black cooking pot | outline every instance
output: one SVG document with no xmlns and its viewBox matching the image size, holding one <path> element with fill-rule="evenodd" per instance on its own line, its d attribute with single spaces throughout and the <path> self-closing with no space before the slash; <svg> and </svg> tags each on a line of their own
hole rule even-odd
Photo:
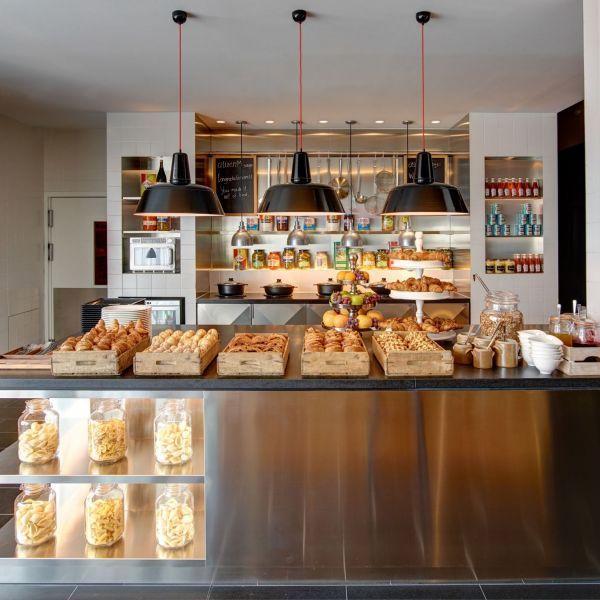
<svg viewBox="0 0 600 600">
<path fill-rule="evenodd" d="M 321 297 L 329 297 L 332 293 L 342 291 L 343 287 L 342 283 L 335 282 L 331 277 L 324 283 L 316 283 L 318 291 L 318 295 Z"/>
<path fill-rule="evenodd" d="M 227 282 L 221 283 L 217 283 L 218 292 L 219 296 L 225 297 L 242 296 L 244 295 L 244 289 L 247 284 L 243 283 L 235 282 L 233 278 L 229 278 Z"/>
<path fill-rule="evenodd" d="M 380 296 L 389 296 L 391 290 L 386 288 L 387 283 L 387 279 L 383 278 L 380 282 L 371 283 L 369 288 Z"/>
<path fill-rule="evenodd" d="M 265 294 L 270 297 L 288 297 L 292 295 L 293 291 L 296 286 L 290 284 L 282 283 L 281 279 L 277 279 L 275 283 L 273 284 L 262 286 L 265 290 Z"/>
</svg>

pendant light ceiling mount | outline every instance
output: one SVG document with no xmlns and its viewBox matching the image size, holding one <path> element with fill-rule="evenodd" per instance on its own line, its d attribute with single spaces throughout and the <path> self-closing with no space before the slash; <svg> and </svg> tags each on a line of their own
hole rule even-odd
<svg viewBox="0 0 600 600">
<path fill-rule="evenodd" d="M 421 122 L 422 151 L 417 154 L 414 182 L 395 187 L 388 194 L 382 214 L 397 215 L 423 215 L 427 216 L 442 215 L 463 215 L 469 212 L 459 189 L 451 185 L 435 182 L 432 158 L 430 153 L 426 151 L 425 142 L 425 63 L 424 26 L 431 20 L 431 11 L 418 11 L 416 15 L 416 20 L 421 29 Z M 409 122 L 404 120 L 407 130 Z"/>
<path fill-rule="evenodd" d="M 172 20 L 178 25 L 178 68 L 179 102 L 178 106 L 179 118 L 179 150 L 173 154 L 171 170 L 169 183 L 158 183 L 151 186 L 144 191 L 136 208 L 135 215 L 140 216 L 148 215 L 177 217 L 186 216 L 223 216 L 224 212 L 220 202 L 214 191 L 208 187 L 191 183 L 189 163 L 187 154 L 182 151 L 182 26 L 187 20 L 188 15 L 186 11 L 176 9 L 172 14 Z"/>
<path fill-rule="evenodd" d="M 266 191 L 259 209 L 259 214 L 269 213 L 273 214 L 288 215 L 345 214 L 341 203 L 332 187 L 319 183 L 312 183 L 308 153 L 303 151 L 303 81 L 302 58 L 302 26 L 308 15 L 306 10 L 298 9 L 292 12 L 292 20 L 298 24 L 299 42 L 299 115 L 297 126 L 299 130 L 296 150 L 293 159 L 291 183 L 278 184 L 270 187 Z"/>
</svg>

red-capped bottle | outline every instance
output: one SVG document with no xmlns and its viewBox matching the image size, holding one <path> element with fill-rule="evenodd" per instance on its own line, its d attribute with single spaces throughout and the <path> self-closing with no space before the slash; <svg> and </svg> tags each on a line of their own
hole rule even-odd
<svg viewBox="0 0 600 600">
<path fill-rule="evenodd" d="M 485 178 L 485 182 L 484 186 L 485 192 L 485 197 L 488 198 L 490 197 L 490 184 L 488 178 Z"/>
<path fill-rule="evenodd" d="M 526 177 L 524 187 L 525 193 L 525 197 L 532 197 L 532 189 L 531 184 L 528 177 L 527 179 Z"/>
<path fill-rule="evenodd" d="M 532 186 L 532 196 L 535 198 L 540 197 L 540 190 L 539 185 L 537 179 L 533 179 Z"/>
<path fill-rule="evenodd" d="M 495 178 L 491 178 L 491 181 L 489 186 L 490 196 L 490 197 L 494 198 L 497 197 L 498 188 L 496 183 Z"/>
<path fill-rule="evenodd" d="M 517 196 L 522 199 L 525 195 L 525 189 L 523 183 L 522 178 L 518 178 L 517 187 Z"/>
</svg>

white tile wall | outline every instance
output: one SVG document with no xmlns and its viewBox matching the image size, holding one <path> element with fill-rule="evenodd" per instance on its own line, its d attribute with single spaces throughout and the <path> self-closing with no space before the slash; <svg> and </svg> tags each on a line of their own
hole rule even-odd
<svg viewBox="0 0 600 600">
<path fill-rule="evenodd" d="M 106 162 L 107 167 L 106 182 L 108 191 L 107 206 L 109 237 L 108 255 L 114 270 L 118 262 L 120 268 L 122 257 L 122 249 L 120 245 L 122 233 L 121 217 L 116 207 L 121 201 L 121 156 L 169 155 L 174 152 L 178 145 L 178 113 L 108 113 L 107 118 Z M 181 247 L 182 273 L 175 275 L 151 274 L 124 274 L 119 279 L 117 274 L 109 274 L 109 293 L 117 295 L 128 293 L 158 296 L 180 296 L 184 288 L 187 301 L 195 303 L 195 218 L 181 218 Z M 182 141 L 183 151 L 188 153 L 193 178 L 195 146 L 195 113 L 183 113 L 183 134 Z M 195 309 L 186 311 L 188 322 L 194 323 L 196 315 Z"/>
</svg>

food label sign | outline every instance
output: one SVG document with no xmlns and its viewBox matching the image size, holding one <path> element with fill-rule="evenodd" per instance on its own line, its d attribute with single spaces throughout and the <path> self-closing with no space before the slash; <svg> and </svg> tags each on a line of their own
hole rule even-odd
<svg viewBox="0 0 600 600">
<path fill-rule="evenodd" d="M 255 213 L 255 157 L 244 157 L 241 171 L 240 166 L 241 159 L 237 157 L 216 157 L 214 163 L 214 188 L 226 214 L 245 213 Z"/>
</svg>

